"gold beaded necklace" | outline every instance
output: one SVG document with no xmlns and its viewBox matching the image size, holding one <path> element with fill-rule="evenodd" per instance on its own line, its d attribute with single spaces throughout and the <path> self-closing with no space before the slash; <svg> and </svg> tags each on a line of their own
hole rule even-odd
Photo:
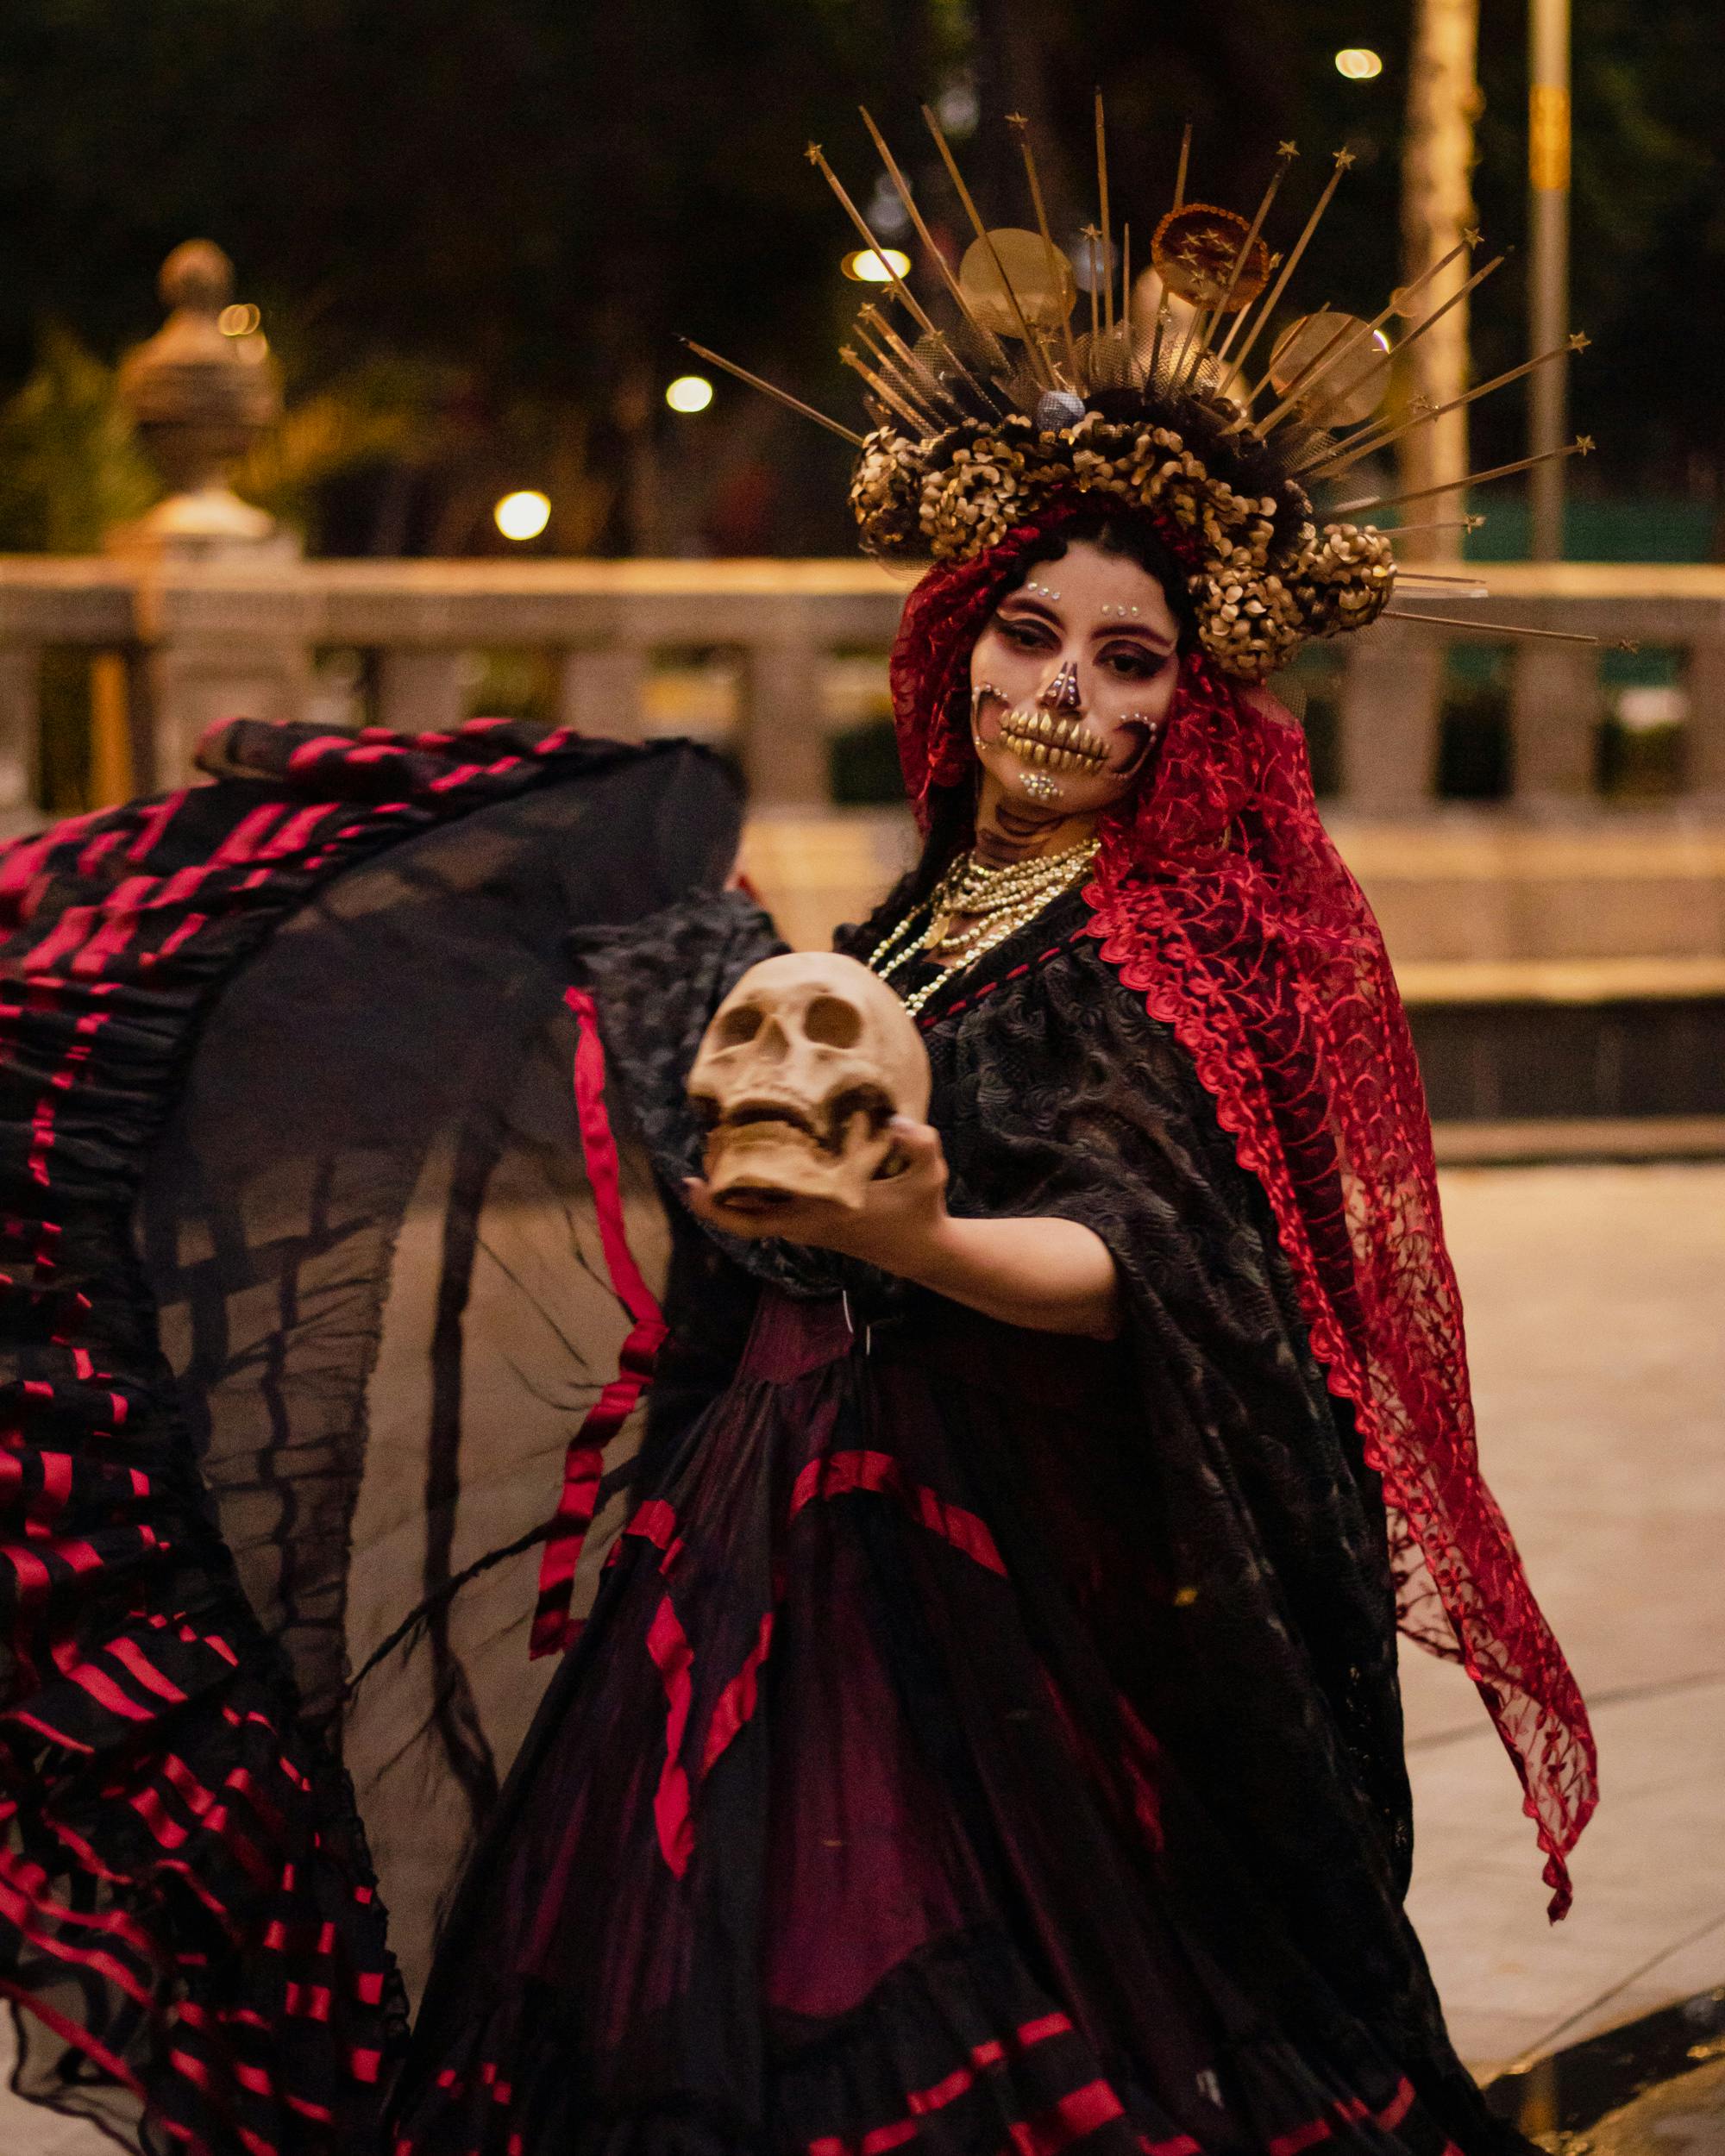
<svg viewBox="0 0 1725 2156">
<path fill-rule="evenodd" d="M 1096 856 L 1100 842 L 1092 837 L 1050 856 L 1037 856 L 992 868 L 968 851 L 954 862 L 926 899 L 917 905 L 877 947 L 866 962 L 884 981 L 919 954 L 942 949 L 950 958 L 939 975 L 905 998 L 906 1012 L 915 1017 L 938 989 L 957 974 L 965 971 L 1036 918 L 1054 899 L 1082 878 Z M 957 916 L 971 923 L 955 937 L 946 934 L 946 924 Z M 914 940 L 904 941 L 926 909 L 929 924 Z"/>
</svg>

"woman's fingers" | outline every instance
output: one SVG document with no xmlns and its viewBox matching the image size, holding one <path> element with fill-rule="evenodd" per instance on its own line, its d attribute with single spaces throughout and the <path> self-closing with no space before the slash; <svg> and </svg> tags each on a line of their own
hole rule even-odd
<svg viewBox="0 0 1725 2156">
<path fill-rule="evenodd" d="M 830 1232 L 846 1217 L 845 1209 L 819 1200 L 799 1200 L 787 1203 L 768 1202 L 756 1206 L 734 1200 L 720 1205 L 712 1199 L 708 1184 L 698 1177 L 684 1178 L 683 1191 L 690 1210 L 699 1219 L 725 1233 L 747 1238 L 776 1238 L 788 1241 L 826 1246 Z"/>
<path fill-rule="evenodd" d="M 682 1189 L 690 1211 L 699 1220 L 724 1233 L 751 1239 L 770 1238 L 861 1256 L 891 1270 L 901 1269 L 943 1211 L 947 1171 L 939 1133 L 930 1125 L 896 1116 L 889 1126 L 898 1159 L 897 1170 L 868 1185 L 861 1209 L 812 1197 L 757 1206 L 714 1201 L 709 1184 L 699 1177 L 686 1177 Z"/>
<path fill-rule="evenodd" d="M 781 1225 L 788 1209 L 783 1207 L 750 1206 L 731 1203 L 722 1206 L 714 1200 L 708 1182 L 698 1177 L 686 1177 L 682 1185 L 690 1212 L 705 1223 L 733 1235 L 754 1237 L 782 1232 Z"/>
<path fill-rule="evenodd" d="M 902 1116 L 894 1116 L 889 1125 L 901 1165 L 896 1180 L 901 1183 L 907 1178 L 916 1186 L 931 1181 L 944 1181 L 945 1169 L 943 1147 L 938 1131 L 932 1125 Z"/>
</svg>

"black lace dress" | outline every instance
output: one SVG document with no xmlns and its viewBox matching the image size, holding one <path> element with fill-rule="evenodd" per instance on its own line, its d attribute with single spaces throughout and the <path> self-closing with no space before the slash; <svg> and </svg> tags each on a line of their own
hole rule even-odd
<svg viewBox="0 0 1725 2156">
<path fill-rule="evenodd" d="M 1112 1344 L 1016 1330 L 823 1255 L 711 1237 L 677 1206 L 668 1321 L 633 1515 L 615 1546 L 590 1624 L 555 1679 L 447 1928 L 394 2111 L 397 2155 L 882 2156 L 887 2150 L 1292 2156 L 1311 2147 L 1431 2153 L 1510 2146 L 1456 2061 L 1402 1905 L 1411 1840 L 1380 1495 L 1310 1354 L 1263 1192 L 1241 1169 L 1182 1051 L 1104 966 L 1076 894 L 934 995 L 923 1017 L 956 1213 L 1069 1216 L 1101 1235 L 1120 1267 L 1128 1322 Z M 584 951 L 612 1069 L 669 1192 L 699 1158 L 681 1082 L 712 1008 L 741 969 L 778 946 L 766 918 L 738 897 L 697 899 Z M 866 952 L 894 917 L 889 906 L 848 945 Z"/>
</svg>

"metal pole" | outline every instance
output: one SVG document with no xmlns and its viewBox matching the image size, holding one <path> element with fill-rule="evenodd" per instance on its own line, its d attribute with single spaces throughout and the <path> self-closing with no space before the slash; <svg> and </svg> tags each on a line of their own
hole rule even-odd
<svg viewBox="0 0 1725 2156">
<path fill-rule="evenodd" d="M 1561 343 L 1569 333 L 1568 310 L 1569 200 L 1571 179 L 1570 0 L 1529 0 L 1530 352 L 1540 352 Z M 1536 467 L 1530 479 L 1531 557 L 1555 561 L 1563 555 L 1565 460 L 1558 459 Z M 1529 454 L 1540 456 L 1562 448 L 1567 437 L 1566 360 L 1540 370 L 1533 378 L 1530 398 Z"/>
</svg>

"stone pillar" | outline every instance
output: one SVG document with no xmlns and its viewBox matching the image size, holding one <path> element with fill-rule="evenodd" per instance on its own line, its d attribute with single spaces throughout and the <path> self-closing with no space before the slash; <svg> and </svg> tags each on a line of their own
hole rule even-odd
<svg viewBox="0 0 1725 2156">
<path fill-rule="evenodd" d="M 0 651 L 0 837 L 14 835 L 35 822 L 34 805 L 39 744 L 39 693 L 40 652 L 30 647 L 10 647 Z"/>
<path fill-rule="evenodd" d="M 1443 674 L 1443 645 L 1438 636 L 1396 623 L 1381 622 L 1346 640 L 1348 649 L 1340 699 L 1340 806 L 1358 814 L 1389 816 L 1421 812 L 1430 805 L 1435 777 Z"/>
<path fill-rule="evenodd" d="M 272 655 L 216 641 L 186 639 L 143 650 L 129 673 L 134 779 L 141 791 L 166 790 L 197 779 L 194 755 L 204 735 L 219 722 L 242 718 L 278 721 L 298 718 L 306 670 L 293 664 L 293 654 Z"/>
<path fill-rule="evenodd" d="M 638 646 L 619 643 L 601 648 L 570 649 L 562 655 L 559 673 L 557 717 L 560 724 L 584 735 L 624 741 L 641 741 L 645 732 L 644 691 L 649 654 Z"/>
<path fill-rule="evenodd" d="M 136 567 L 136 649 L 127 656 L 124 699 L 134 782 L 147 790 L 172 787 L 194 776 L 191 757 L 207 727 L 227 718 L 298 718 L 310 679 L 309 617 L 304 593 L 296 587 L 299 542 L 265 512 L 233 494 L 226 472 L 279 417 L 280 393 L 254 310 L 249 329 L 222 327 L 233 290 L 232 264 L 214 243 L 194 240 L 174 250 L 162 267 L 160 290 L 171 312 L 160 332 L 127 357 L 120 371 L 119 394 L 171 491 L 142 520 L 106 534 L 106 550 Z M 116 680 L 104 682 L 111 719 L 118 703 Z"/>
<path fill-rule="evenodd" d="M 142 790 L 168 789 L 195 777 L 192 757 L 204 732 L 220 721 L 241 717 L 279 722 L 300 717 L 310 679 L 310 645 L 291 571 L 279 582 L 230 586 L 141 579 L 137 592 L 139 644 L 129 662 L 128 708 L 135 784 Z"/>
<path fill-rule="evenodd" d="M 406 733 L 448 730 L 460 724 L 467 715 L 468 665 L 467 655 L 460 650 L 423 650 L 388 648 L 381 654 L 379 699 L 380 724 L 394 731 Z"/>
<path fill-rule="evenodd" d="M 191 241 L 174 249 L 162 266 L 159 291 L 170 312 L 163 329 L 122 361 L 118 390 L 141 440 L 169 486 L 169 496 L 139 523 L 109 534 L 109 548 L 177 559 L 226 558 L 267 546 L 296 554 L 297 542 L 278 532 L 272 517 L 237 498 L 228 483 L 227 471 L 280 417 L 280 393 L 266 340 L 256 335 L 257 311 L 250 310 L 251 329 L 223 328 L 233 294 L 233 266 L 222 249 L 208 241 Z"/>
<path fill-rule="evenodd" d="M 1566 809 L 1591 799 L 1595 793 L 1596 734 L 1599 714 L 1598 662 L 1596 646 L 1527 641 L 1515 653 L 1510 707 L 1513 795 L 1518 807 Z"/>
<path fill-rule="evenodd" d="M 1718 635 L 1697 641 L 1690 649 L 1685 674 L 1688 705 L 1685 747 L 1687 792 L 1699 804 L 1717 811 L 1725 810 L 1725 628 Z"/>
<path fill-rule="evenodd" d="M 830 796 L 827 744 L 822 697 L 825 651 L 807 635 L 792 634 L 749 646 L 745 654 L 741 754 L 751 800 L 756 806 L 812 809 L 827 806 Z"/>
</svg>

